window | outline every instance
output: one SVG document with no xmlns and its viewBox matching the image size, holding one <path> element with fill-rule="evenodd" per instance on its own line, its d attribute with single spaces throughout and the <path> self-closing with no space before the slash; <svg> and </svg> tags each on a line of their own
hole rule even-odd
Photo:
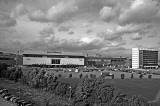
<svg viewBox="0 0 160 106">
<path fill-rule="evenodd" d="M 60 59 L 52 59 L 52 64 L 60 64 Z"/>
</svg>

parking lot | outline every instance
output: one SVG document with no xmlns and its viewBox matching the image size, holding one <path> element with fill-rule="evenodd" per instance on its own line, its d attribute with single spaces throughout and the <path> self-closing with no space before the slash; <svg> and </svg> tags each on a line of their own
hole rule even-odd
<svg viewBox="0 0 160 106">
<path fill-rule="evenodd" d="M 30 102 L 28 102 L 24 100 L 19 97 L 16 96 L 9 92 L 9 90 L 4 88 L 1 88 L 0 91 L 0 106 L 32 106 L 34 105 Z"/>
<path fill-rule="evenodd" d="M 67 71 L 55 71 L 51 70 L 47 72 L 49 73 L 53 73 L 58 76 L 60 74 L 64 77 L 68 77 L 71 73 L 73 78 L 74 77 L 79 78 L 80 74 L 84 75 L 83 76 L 83 77 L 87 75 L 90 76 L 90 74 L 93 74 L 97 76 L 95 77 L 99 77 L 100 76 L 102 72 L 107 72 L 113 74 L 114 74 L 114 79 L 120 79 L 121 78 L 121 74 L 124 74 L 125 78 L 130 79 L 131 78 L 131 74 L 133 74 L 133 78 L 137 78 L 135 79 L 139 78 L 140 74 L 134 72 L 134 73 L 125 72 L 117 71 L 110 71 L 106 70 L 102 71 L 95 71 L 87 72 L 79 71 L 81 72 Z M 156 79 L 160 79 L 160 75 L 152 74 L 145 74 L 144 73 L 143 78 L 148 78 L 148 75 L 152 75 L 152 78 Z M 110 78 L 112 77 L 107 77 Z"/>
<path fill-rule="evenodd" d="M 9 102 L 0 97 L 0 106 L 18 106 L 16 104 Z"/>
</svg>

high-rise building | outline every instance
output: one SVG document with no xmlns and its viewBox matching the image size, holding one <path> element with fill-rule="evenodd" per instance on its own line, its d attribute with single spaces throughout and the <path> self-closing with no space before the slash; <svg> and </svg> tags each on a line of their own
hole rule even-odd
<svg viewBox="0 0 160 106">
<path fill-rule="evenodd" d="M 150 49 L 146 49 L 132 48 L 132 68 L 138 68 L 147 69 L 151 69 L 158 68 L 158 51 L 156 50 Z"/>
</svg>

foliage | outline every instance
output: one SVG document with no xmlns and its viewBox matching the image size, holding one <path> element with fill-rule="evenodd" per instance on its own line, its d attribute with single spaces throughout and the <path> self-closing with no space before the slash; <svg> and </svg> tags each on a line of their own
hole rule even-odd
<svg viewBox="0 0 160 106">
<path fill-rule="evenodd" d="M 125 74 L 121 74 L 121 79 L 124 79 L 125 78 Z"/>
<path fill-rule="evenodd" d="M 72 74 L 69 74 L 69 78 L 72 78 Z"/>
<path fill-rule="evenodd" d="M 69 85 L 65 83 L 60 83 L 62 82 L 58 83 L 58 84 L 55 90 L 55 94 L 57 95 L 64 96 L 68 96 L 69 94 Z"/>
<path fill-rule="evenodd" d="M 143 74 L 140 74 L 139 77 L 141 80 L 143 78 Z"/>
<path fill-rule="evenodd" d="M 83 104 L 93 105 L 95 103 L 102 103 L 100 102 L 106 103 L 110 101 L 111 101 L 112 97 L 113 97 L 113 93 L 114 89 L 113 87 L 105 83 L 104 79 L 102 78 L 92 79 L 88 79 L 90 78 L 85 77 L 82 81 L 77 88 L 76 93 L 76 99 L 75 104 L 79 104 L 79 102 L 84 102 Z"/>
<path fill-rule="evenodd" d="M 64 77 L 60 74 L 56 75 L 54 73 L 50 73 L 45 70 L 47 69 L 39 68 L 33 68 L 25 70 L 20 69 L 16 70 L 16 68 L 10 68 L 6 69 L 5 66 L 0 66 L 1 71 L 0 72 L 1 77 L 10 79 L 11 80 L 18 81 L 19 78 L 23 84 L 26 84 L 31 87 L 37 88 L 44 89 L 53 93 L 61 97 L 70 98 L 74 101 L 74 105 L 77 106 L 91 106 L 105 104 L 105 106 L 148 106 L 148 104 L 145 98 L 138 96 L 134 96 L 130 98 L 125 95 L 119 94 L 115 95 L 115 91 L 114 87 L 108 84 L 103 77 L 98 77 L 97 79 L 95 74 L 90 74 L 90 76 L 86 75 L 83 78 L 82 72 L 79 76 L 79 79 L 76 79 L 72 78 L 72 74 L 69 74 L 69 78 L 62 78 Z M 125 75 L 121 74 L 121 78 L 123 79 Z M 112 79 L 114 79 L 114 76 L 112 76 Z M 142 78 L 143 76 L 139 77 Z M 59 103 L 58 106 L 60 105 Z"/>
<path fill-rule="evenodd" d="M 80 80 L 83 76 L 83 75 L 82 72 L 79 76 Z"/>
</svg>

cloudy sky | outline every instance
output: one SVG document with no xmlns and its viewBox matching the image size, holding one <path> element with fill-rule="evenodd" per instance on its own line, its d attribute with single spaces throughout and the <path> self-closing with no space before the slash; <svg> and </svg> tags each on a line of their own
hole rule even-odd
<svg viewBox="0 0 160 106">
<path fill-rule="evenodd" d="M 92 54 L 102 54 L 108 56 L 130 56 L 131 48 L 135 47 L 146 48 L 155 48 L 160 50 L 160 0 L 0 0 L 0 50 L 3 51 L 29 50 L 39 50 L 58 51 L 81 52 Z"/>
</svg>

